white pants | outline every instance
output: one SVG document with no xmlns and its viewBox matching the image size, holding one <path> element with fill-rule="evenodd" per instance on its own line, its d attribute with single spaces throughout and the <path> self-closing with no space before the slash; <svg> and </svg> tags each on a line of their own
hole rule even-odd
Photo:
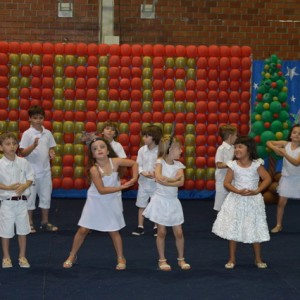
<svg viewBox="0 0 300 300">
<path fill-rule="evenodd" d="M 35 202 L 36 204 L 36 198 L 38 194 L 39 200 L 39 207 L 45 209 L 49 209 L 50 207 L 52 188 L 52 181 L 51 174 L 49 171 L 49 174 L 45 174 L 43 177 L 39 178 L 35 178 L 35 181 L 33 185 L 31 185 L 30 190 L 30 195 L 28 198 L 27 202 L 27 206 L 28 210 L 34 210 L 36 207 Z"/>
<path fill-rule="evenodd" d="M 21 200 L 17 201 L 11 200 L 3 200 L 1 204 L 0 211 L 0 237 L 5 238 L 10 238 L 14 237 L 15 233 L 15 226 L 16 228 L 16 235 L 26 235 L 30 233 L 30 227 L 26 200 Z"/>
<path fill-rule="evenodd" d="M 148 204 L 150 199 L 153 195 L 155 191 L 156 186 L 153 187 L 155 188 L 145 188 L 141 185 L 139 185 L 138 191 L 137 195 L 136 206 L 140 208 L 146 208 Z"/>
</svg>

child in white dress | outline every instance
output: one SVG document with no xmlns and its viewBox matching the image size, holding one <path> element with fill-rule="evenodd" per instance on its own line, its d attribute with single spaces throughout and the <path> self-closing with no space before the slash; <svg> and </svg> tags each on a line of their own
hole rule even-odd
<svg viewBox="0 0 300 300">
<path fill-rule="evenodd" d="M 89 145 L 88 151 L 89 163 L 89 173 L 91 180 L 91 185 L 88 190 L 87 199 L 78 224 L 80 227 L 75 235 L 69 257 L 63 264 L 63 268 L 70 268 L 77 262 L 77 253 L 84 241 L 90 230 L 95 230 L 109 233 L 113 243 L 117 257 L 117 262 L 116 270 L 126 270 L 126 261 L 123 254 L 123 248 L 122 239 L 119 230 L 125 226 L 121 194 L 121 191 L 131 186 L 137 181 L 138 175 L 138 166 L 136 162 L 132 160 L 119 158 L 110 145 L 104 138 L 98 137 L 93 140 Z M 120 185 L 119 173 L 122 169 L 127 167 L 132 168 L 132 179 Z"/>
<path fill-rule="evenodd" d="M 233 159 L 234 153 L 234 147 L 233 145 L 237 137 L 237 127 L 230 125 L 222 125 L 219 130 L 219 134 L 224 142 L 218 147 L 215 157 L 216 169 L 215 174 L 216 186 L 216 190 L 214 206 L 214 210 L 219 211 L 225 199 L 229 192 L 224 186 L 224 179 L 227 171 L 228 165 L 227 167 L 227 162 Z"/>
<path fill-rule="evenodd" d="M 224 181 L 224 185 L 230 192 L 224 202 L 213 226 L 212 232 L 224 239 L 229 240 L 229 259 L 225 266 L 228 269 L 234 269 L 236 262 L 236 243 L 240 242 L 253 244 L 253 248 L 255 257 L 255 265 L 259 268 L 267 268 L 267 264 L 262 261 L 260 243 L 270 239 L 266 218 L 264 200 L 261 192 L 268 187 L 271 182 L 271 177 L 263 166 L 263 160 L 259 159 L 257 154 L 255 141 L 251 137 L 244 136 L 236 139 L 234 152 L 235 160 L 228 162 L 228 170 Z"/>
<path fill-rule="evenodd" d="M 278 155 L 283 156 L 283 165 L 282 169 L 281 176 L 278 187 L 279 199 L 277 207 L 277 222 L 275 227 L 270 231 L 273 233 L 277 233 L 282 231 L 282 223 L 284 212 L 285 207 L 289 198 L 296 199 L 300 199 L 300 191 L 299 187 L 300 179 L 300 124 L 295 124 L 291 129 L 289 134 L 288 141 L 268 141 L 267 146 L 271 149 Z"/>
<path fill-rule="evenodd" d="M 150 202 L 144 211 L 143 215 L 148 218 L 153 222 L 157 224 L 158 229 L 156 243 L 159 256 L 158 268 L 163 271 L 170 271 L 171 267 L 167 262 L 165 255 L 165 240 L 167 232 L 166 226 L 171 226 L 175 237 L 178 256 L 177 258 L 179 267 L 183 270 L 188 270 L 192 267 L 184 261 L 184 239 L 182 227 L 184 220 L 182 208 L 181 204 L 178 198 L 178 188 L 184 184 L 184 171 L 185 167 L 181 162 L 177 161 L 179 159 L 182 152 L 180 140 L 172 136 L 170 137 L 163 137 L 159 143 L 158 156 L 155 171 L 155 177 L 157 184 L 156 190 L 151 198 Z"/>
</svg>

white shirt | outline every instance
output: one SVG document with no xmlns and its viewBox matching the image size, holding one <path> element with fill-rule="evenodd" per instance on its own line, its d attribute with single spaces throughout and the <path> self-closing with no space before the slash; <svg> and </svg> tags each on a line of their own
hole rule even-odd
<svg viewBox="0 0 300 300">
<path fill-rule="evenodd" d="M 39 138 L 38 145 L 29 155 L 25 157 L 32 166 L 34 170 L 36 178 L 42 177 L 46 172 L 50 172 L 50 166 L 49 149 L 55 147 L 56 143 L 53 136 L 50 131 L 44 128 L 44 126 L 42 132 L 41 132 L 31 127 L 23 133 L 20 143 L 21 150 L 26 148 L 34 143 L 35 138 Z"/>
<path fill-rule="evenodd" d="M 224 141 L 223 142 L 218 148 L 216 152 L 215 159 L 216 165 L 219 161 L 220 162 L 226 163 L 233 159 L 234 153 L 234 146 L 229 144 Z M 217 180 L 224 180 L 225 176 L 227 172 L 227 168 L 217 168 L 217 165 L 216 167 L 215 173 L 216 179 Z"/>
<path fill-rule="evenodd" d="M 16 156 L 14 160 L 12 161 L 3 156 L 0 160 L 0 182 L 7 186 L 17 183 L 21 183 L 21 184 L 25 183 L 29 180 L 34 182 L 34 172 L 30 164 L 26 159 Z M 18 195 L 12 190 L 4 190 L 0 189 L 0 200 L 4 200 Z M 30 189 L 28 188 L 21 194 L 27 197 L 30 195 Z"/>
<path fill-rule="evenodd" d="M 139 175 L 143 172 L 150 172 L 155 170 L 156 162 L 158 154 L 158 146 L 156 146 L 152 149 L 150 149 L 146 144 L 139 149 L 137 156 L 137 161 L 139 168 Z M 140 175 L 138 180 L 139 184 L 147 185 L 147 182 L 152 182 L 156 180 L 154 179 L 148 178 L 142 175 Z"/>
<path fill-rule="evenodd" d="M 122 146 L 118 141 L 117 143 L 114 139 L 110 144 L 113 149 L 118 156 L 118 157 L 122 158 L 126 158 L 127 157 L 125 152 Z"/>
</svg>

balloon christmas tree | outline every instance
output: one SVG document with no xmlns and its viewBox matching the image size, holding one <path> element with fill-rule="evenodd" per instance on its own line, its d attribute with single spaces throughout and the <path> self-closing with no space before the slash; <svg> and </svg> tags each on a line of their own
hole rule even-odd
<svg viewBox="0 0 300 300">
<path fill-rule="evenodd" d="M 264 193 L 265 202 L 276 202 L 277 198 L 276 190 L 280 176 L 280 174 L 275 174 L 276 164 L 276 160 L 280 158 L 276 154 L 266 147 L 266 142 L 269 140 L 286 140 L 291 126 L 289 111 L 289 107 L 286 101 L 287 99 L 287 82 L 281 70 L 282 65 L 280 59 L 275 55 L 270 55 L 272 56 L 264 61 L 264 68 L 262 72 L 262 79 L 258 87 L 254 109 L 251 118 L 252 127 L 250 134 L 256 141 L 258 154 L 261 158 L 269 158 L 269 172 L 272 177 L 273 182 L 269 188 L 269 190 Z"/>
<path fill-rule="evenodd" d="M 250 135 L 256 140 L 258 153 L 261 158 L 266 158 L 270 155 L 269 150 L 266 146 L 266 142 L 269 140 L 278 140 L 287 139 L 288 133 L 291 126 L 291 122 L 289 118 L 289 107 L 286 101 L 287 99 L 287 91 L 286 80 L 281 70 L 281 60 L 275 55 L 270 55 L 272 56 L 264 61 L 264 68 L 262 72 L 262 80 L 258 87 L 255 105 L 251 118 L 252 127 Z M 272 157 L 276 155 L 272 153 Z"/>
</svg>

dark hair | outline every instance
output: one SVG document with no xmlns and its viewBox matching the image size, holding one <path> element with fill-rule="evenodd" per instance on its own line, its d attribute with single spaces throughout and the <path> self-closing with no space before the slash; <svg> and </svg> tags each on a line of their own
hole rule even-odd
<svg viewBox="0 0 300 300">
<path fill-rule="evenodd" d="M 224 125 L 219 128 L 219 135 L 221 136 L 222 140 L 226 140 L 229 136 L 229 135 L 237 133 L 237 128 L 235 126 L 231 125 Z"/>
<path fill-rule="evenodd" d="M 237 138 L 234 144 L 234 145 L 241 144 L 246 146 L 249 154 L 249 159 L 251 160 L 255 160 L 259 158 L 257 153 L 256 144 L 255 140 L 252 138 L 248 136 L 241 136 Z M 233 158 L 236 159 L 236 157 Z"/>
<path fill-rule="evenodd" d="M 287 141 L 291 141 L 291 135 L 294 128 L 299 127 L 300 127 L 300 124 L 296 124 L 292 126 L 289 132 L 289 134 L 287 140 Z"/>
<path fill-rule="evenodd" d="M 104 121 L 102 133 L 103 131 L 106 127 L 112 127 L 115 131 L 114 139 L 116 139 L 117 138 L 119 134 L 118 125 L 116 122 L 109 121 L 106 121 L 105 123 Z"/>
<path fill-rule="evenodd" d="M 19 142 L 15 134 L 11 132 L 5 132 L 7 133 L 2 133 L 0 136 L 0 145 L 2 145 L 5 140 L 8 139 L 14 139 L 18 144 Z"/>
<path fill-rule="evenodd" d="M 106 145 L 109 152 L 108 157 L 110 158 L 114 158 L 118 157 L 118 156 L 113 149 L 110 144 L 105 138 L 101 137 L 97 137 L 90 142 L 88 146 L 88 173 L 90 178 L 90 168 L 96 164 L 96 161 L 92 153 L 92 146 L 94 142 L 99 141 L 103 141 Z M 118 172 L 120 178 L 123 176 L 127 168 L 119 167 Z"/>
<path fill-rule="evenodd" d="M 45 117 L 45 113 L 44 109 L 40 106 L 36 105 L 32 106 L 31 106 L 28 111 L 28 113 L 29 117 L 33 117 L 35 115 L 43 115 L 41 116 Z"/>
<path fill-rule="evenodd" d="M 162 137 L 162 129 L 158 126 L 154 125 L 150 125 L 146 127 L 142 130 L 142 136 L 151 136 L 156 145 L 158 145 Z"/>
</svg>

